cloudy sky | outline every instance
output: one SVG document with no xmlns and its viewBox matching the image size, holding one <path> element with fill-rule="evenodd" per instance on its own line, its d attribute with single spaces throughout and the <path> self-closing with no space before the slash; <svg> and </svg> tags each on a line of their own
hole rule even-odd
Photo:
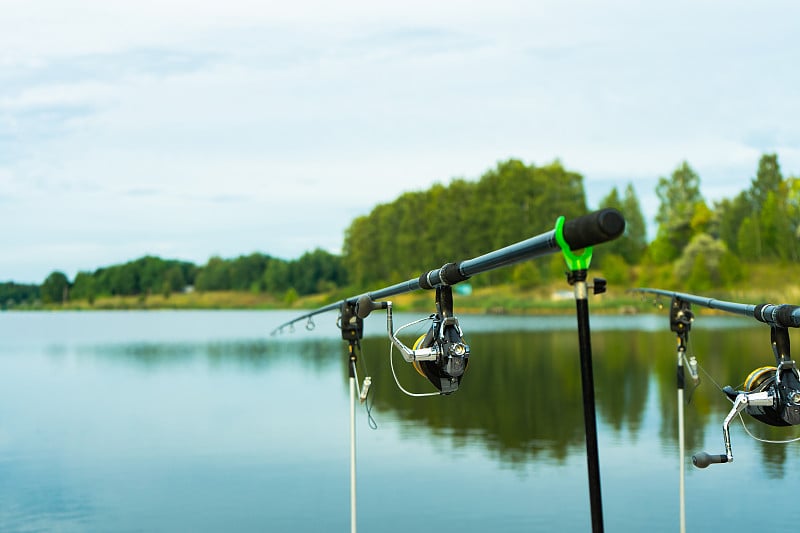
<svg viewBox="0 0 800 533">
<path fill-rule="evenodd" d="M 258 251 L 289 259 L 317 247 L 338 253 L 349 221 L 400 194 L 459 177 L 475 180 L 501 160 L 515 157 L 536 165 L 558 160 L 583 176 L 591 208 L 615 186 L 633 182 L 649 219 L 657 207 L 654 184 L 685 160 L 699 173 L 707 200 L 729 197 L 748 187 L 762 153 L 777 153 L 785 176 L 800 175 L 800 47 L 797 40 L 800 3 L 766 1 L 485 1 L 272 0 L 134 0 L 0 0 L 0 281 L 40 282 L 55 269 L 74 274 L 150 254 L 204 263 L 212 255 L 231 257 Z M 532 236 L 551 228 L 532 228 Z"/>
</svg>

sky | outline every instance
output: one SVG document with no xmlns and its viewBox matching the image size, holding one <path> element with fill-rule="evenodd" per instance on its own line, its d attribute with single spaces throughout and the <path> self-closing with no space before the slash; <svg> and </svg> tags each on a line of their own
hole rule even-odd
<svg viewBox="0 0 800 533">
<path fill-rule="evenodd" d="M 800 3 L 793 1 L 635 1 L 503 0 L 382 2 L 378 0 L 227 0 L 221 3 L 196 0 L 0 0 L 0 281 L 39 283 L 55 269 L 69 276 L 150 254 L 202 264 L 214 255 L 230 258 L 256 251 L 290 260 L 318 247 L 339 254 L 347 226 L 355 218 L 402 194 L 459 178 L 476 180 L 500 161 L 515 158 L 540 166 L 556 160 L 582 176 L 590 210 L 612 190 L 632 183 L 650 224 L 659 205 L 654 186 L 686 160 L 700 176 L 703 196 L 710 202 L 731 197 L 749 187 L 763 153 L 777 153 L 784 176 L 800 176 L 800 42 L 797 38 Z M 530 228 L 532 236 L 553 228 Z"/>
</svg>

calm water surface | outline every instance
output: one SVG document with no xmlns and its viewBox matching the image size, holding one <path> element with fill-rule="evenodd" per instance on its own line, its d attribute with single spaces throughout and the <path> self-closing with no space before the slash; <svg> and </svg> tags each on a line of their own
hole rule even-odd
<svg viewBox="0 0 800 533">
<path fill-rule="evenodd" d="M 270 337 L 271 329 L 295 315 L 284 312 L 166 312 L 0 313 L 0 532 L 349 531 L 349 422 L 347 362 L 333 314 L 316 317 L 317 329 Z M 358 529 L 384 532 L 589 531 L 590 524 L 580 379 L 575 317 L 460 317 L 473 355 L 459 392 L 449 397 L 409 398 L 397 390 L 390 372 L 384 319 L 377 314 L 368 319 L 359 372 L 373 376 L 375 430 L 370 429 L 365 407 L 357 409 Z M 678 467 L 674 340 L 665 310 L 662 314 L 627 317 L 591 317 L 604 514 L 607 531 L 678 531 Z M 687 470 L 687 522 L 690 530 L 707 531 L 721 526 L 734 531 L 784 528 L 785 516 L 758 506 L 772 501 L 766 494 L 794 494 L 799 446 L 760 444 L 747 436 L 738 422 L 732 426 L 734 464 Z M 768 328 L 745 318 L 700 316 L 693 327 L 690 347 L 707 373 L 687 404 L 687 461 L 693 451 L 723 452 L 721 423 L 730 406 L 712 383 L 739 385 L 752 369 L 772 363 Z M 395 354 L 400 382 L 412 391 L 425 392 L 431 388 Z M 772 439 L 797 436 L 794 428 L 775 430 L 746 418 L 752 433 Z M 757 502 L 741 498 L 740 493 L 765 496 Z"/>
</svg>

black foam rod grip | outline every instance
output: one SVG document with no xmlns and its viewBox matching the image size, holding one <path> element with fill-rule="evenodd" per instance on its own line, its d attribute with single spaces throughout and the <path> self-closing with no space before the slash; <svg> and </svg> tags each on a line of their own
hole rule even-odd
<svg viewBox="0 0 800 533">
<path fill-rule="evenodd" d="M 623 216 L 616 208 L 606 208 L 565 222 L 563 228 L 563 238 L 572 250 L 576 250 L 603 243 L 618 238 L 625 230 L 625 221 Z"/>
</svg>

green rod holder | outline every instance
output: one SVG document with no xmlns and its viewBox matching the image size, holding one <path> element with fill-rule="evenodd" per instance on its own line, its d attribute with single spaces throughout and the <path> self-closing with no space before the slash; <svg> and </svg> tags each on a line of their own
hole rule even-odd
<svg viewBox="0 0 800 533">
<path fill-rule="evenodd" d="M 555 238 L 562 251 L 566 263 L 570 271 L 574 272 L 580 270 L 588 270 L 593 254 L 593 246 L 586 247 L 580 255 L 574 253 L 566 242 L 563 235 L 563 229 L 565 221 L 565 217 L 561 216 L 556 220 L 555 231 Z"/>
</svg>

